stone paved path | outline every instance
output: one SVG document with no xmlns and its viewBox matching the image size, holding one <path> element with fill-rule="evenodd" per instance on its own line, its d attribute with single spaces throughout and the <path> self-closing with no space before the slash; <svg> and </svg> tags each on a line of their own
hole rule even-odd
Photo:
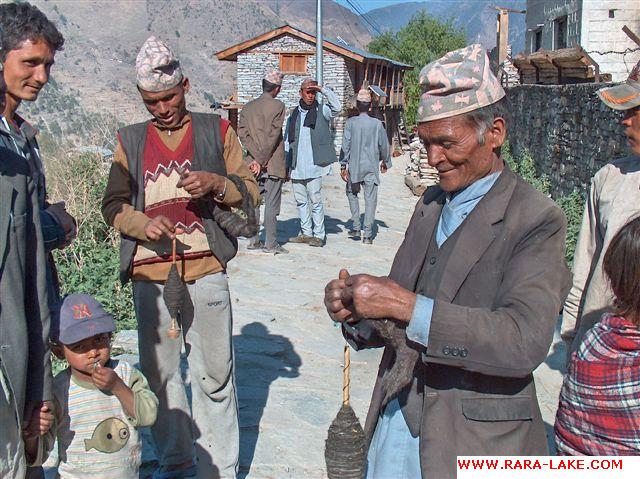
<svg viewBox="0 0 640 479">
<path fill-rule="evenodd" d="M 278 239 L 291 253 L 275 256 L 247 251 L 245 242 L 229 270 L 231 292 L 234 304 L 236 363 L 241 425 L 241 471 L 251 478 L 324 478 L 324 444 L 329 426 L 341 405 L 343 340 L 339 329 L 329 320 L 323 305 L 323 290 L 325 283 L 337 276 L 340 267 L 347 267 L 351 273 L 366 272 L 378 275 L 387 274 L 396 250 L 401 242 L 416 199 L 403 184 L 404 161 L 400 160 L 382 179 L 376 218 L 378 233 L 371 246 L 347 238 L 347 221 L 350 215 L 342 181 L 334 167 L 334 174 L 323 179 L 323 187 L 328 243 L 322 248 L 286 243 L 287 238 L 297 235 L 299 222 L 290 184 L 285 185 L 278 231 Z M 380 354 L 376 351 L 352 353 L 352 404 L 358 416 L 364 421 Z"/>
<path fill-rule="evenodd" d="M 353 273 L 366 272 L 378 275 L 387 274 L 417 200 L 402 181 L 406 158 L 395 158 L 395 166 L 384 176 L 380 190 L 377 216 L 378 234 L 371 246 L 348 239 L 346 232 L 349 212 L 343 184 L 334 168 L 334 174 L 325 178 L 323 189 L 328 237 L 324 249 L 285 242 L 298 233 L 298 219 L 290 184 L 285 185 L 278 233 L 279 241 L 291 252 L 287 255 L 271 255 L 246 251 L 246 241 L 241 241 L 239 254 L 229 268 L 231 294 L 234 311 L 234 338 L 241 427 L 241 477 L 252 478 L 324 478 L 324 444 L 329 426 L 341 404 L 343 340 L 339 330 L 330 321 L 323 307 L 323 287 L 343 266 Z M 552 427 L 561 379 L 560 369 L 565 351 L 556 338 L 550 357 L 536 372 L 539 400 L 549 432 Z M 365 417 L 380 355 L 379 351 L 352 352 L 352 406 L 363 423 Z"/>
</svg>

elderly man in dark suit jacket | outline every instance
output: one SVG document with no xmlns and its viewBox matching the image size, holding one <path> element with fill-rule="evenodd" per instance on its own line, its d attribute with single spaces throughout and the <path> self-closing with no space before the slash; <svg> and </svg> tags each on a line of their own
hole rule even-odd
<svg viewBox="0 0 640 479">
<path fill-rule="evenodd" d="M 566 220 L 560 208 L 509 170 L 499 154 L 506 136 L 505 93 L 490 69 L 486 53 L 478 44 L 452 52 L 425 67 L 420 74 L 423 91 L 418 112 L 418 132 L 428 152 L 430 164 L 438 169 L 441 185 L 428 189 L 418 203 L 388 278 L 361 274 L 350 276 L 346 269 L 325 288 L 325 303 L 333 320 L 342 322 L 345 336 L 354 348 L 385 347 L 365 428 L 370 443 L 367 478 L 410 478 L 441 479 L 456 477 L 456 455 L 545 455 L 548 451 L 532 373 L 545 358 L 550 346 L 557 315 L 571 283 L 564 259 Z"/>
<path fill-rule="evenodd" d="M 238 124 L 238 137 L 247 151 L 247 158 L 249 168 L 259 180 L 261 192 L 265 205 L 264 221 L 265 239 L 264 246 L 259 239 L 259 235 L 251 239 L 247 249 L 256 249 L 261 248 L 266 252 L 278 254 L 289 252 L 277 243 L 277 217 L 280 212 L 282 185 L 286 178 L 286 169 L 282 128 L 285 117 L 285 104 L 276 98 L 280 92 L 284 74 L 278 71 L 271 71 L 265 75 L 262 84 L 263 94 L 246 104 L 241 111 Z M 256 208 L 257 218 L 261 217 L 259 204 Z"/>
</svg>

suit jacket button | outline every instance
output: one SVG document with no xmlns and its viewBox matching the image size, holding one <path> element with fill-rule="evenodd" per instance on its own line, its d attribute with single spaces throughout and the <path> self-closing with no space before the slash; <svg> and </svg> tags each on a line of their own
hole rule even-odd
<svg viewBox="0 0 640 479">
<path fill-rule="evenodd" d="M 433 256 L 429 259 L 429 263 L 432 265 L 436 263 L 437 259 L 435 256 Z"/>
<path fill-rule="evenodd" d="M 442 349 L 443 356 L 444 355 L 448 355 L 450 354 L 450 350 L 449 346 L 444 346 Z"/>
<path fill-rule="evenodd" d="M 452 347 L 451 354 L 453 356 L 458 356 L 460 352 L 459 348 L 455 347 L 453 349 Z"/>
<path fill-rule="evenodd" d="M 463 358 L 468 356 L 468 350 L 464 348 L 462 348 L 459 353 L 460 357 L 464 357 Z"/>
</svg>

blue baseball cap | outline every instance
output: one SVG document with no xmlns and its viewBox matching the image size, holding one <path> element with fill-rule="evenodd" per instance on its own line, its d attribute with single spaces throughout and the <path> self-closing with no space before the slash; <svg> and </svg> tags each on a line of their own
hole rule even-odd
<svg viewBox="0 0 640 479">
<path fill-rule="evenodd" d="M 64 298 L 60 309 L 58 342 L 69 345 L 99 334 L 115 331 L 115 325 L 112 315 L 106 312 L 101 304 L 89 294 L 71 294 Z"/>
</svg>

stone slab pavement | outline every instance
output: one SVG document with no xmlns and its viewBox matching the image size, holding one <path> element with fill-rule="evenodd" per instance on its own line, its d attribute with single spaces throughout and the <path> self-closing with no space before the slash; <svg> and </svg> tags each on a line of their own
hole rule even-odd
<svg viewBox="0 0 640 479">
<path fill-rule="evenodd" d="M 326 217 L 327 243 L 323 248 L 287 243 L 287 238 L 297 235 L 299 222 L 290 184 L 285 184 L 278 226 L 278 239 L 291 253 L 277 256 L 246 250 L 247 240 L 241 240 L 238 256 L 228 269 L 234 317 L 234 338 L 241 432 L 240 478 L 325 478 L 324 446 L 328 427 L 341 406 L 343 340 L 339 329 L 329 320 L 323 305 L 323 287 L 344 266 L 352 273 L 387 274 L 417 200 L 404 184 L 403 175 L 408 157 L 394 158 L 394 167 L 382 177 L 376 219 L 378 232 L 371 246 L 347 238 L 347 222 L 350 216 L 344 185 L 335 167 L 332 175 L 324 178 L 323 190 Z M 364 421 L 381 351 L 370 351 L 351 353 L 351 402 L 360 420 Z M 538 392 L 544 419 L 551 431 L 562 376 L 559 371 L 565 355 L 556 336 L 549 358 L 536 372 Z M 118 339 L 126 341 L 127 333 Z"/>
</svg>

